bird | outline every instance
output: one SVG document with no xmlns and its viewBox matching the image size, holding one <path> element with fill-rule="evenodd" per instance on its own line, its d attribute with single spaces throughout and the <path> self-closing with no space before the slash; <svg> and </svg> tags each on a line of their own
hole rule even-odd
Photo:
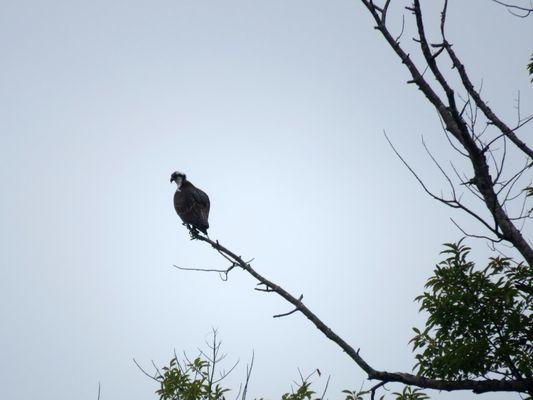
<svg viewBox="0 0 533 400">
<path fill-rule="evenodd" d="M 186 174 L 178 171 L 171 173 L 170 182 L 176 182 L 177 188 L 173 199 L 176 212 L 193 236 L 200 231 L 206 235 L 209 227 L 208 219 L 210 208 L 210 201 L 208 195 L 200 189 L 194 186 L 191 182 L 187 180 Z"/>
</svg>

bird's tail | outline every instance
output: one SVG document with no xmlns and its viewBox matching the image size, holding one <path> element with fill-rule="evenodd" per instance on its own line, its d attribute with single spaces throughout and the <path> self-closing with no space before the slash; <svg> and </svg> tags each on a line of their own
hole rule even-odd
<svg viewBox="0 0 533 400">
<path fill-rule="evenodd" d="M 208 236 L 207 230 L 209 227 L 209 225 L 205 225 L 203 226 L 199 226 L 196 228 L 204 234 L 204 235 Z"/>
</svg>

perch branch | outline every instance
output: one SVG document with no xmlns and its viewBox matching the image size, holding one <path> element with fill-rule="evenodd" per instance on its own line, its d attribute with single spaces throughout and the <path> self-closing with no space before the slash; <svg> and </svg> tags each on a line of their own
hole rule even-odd
<svg viewBox="0 0 533 400">
<path fill-rule="evenodd" d="M 359 350 L 356 350 L 338 335 L 303 303 L 280 286 L 271 281 L 259 273 L 247 262 L 233 252 L 222 245 L 218 241 L 214 241 L 198 232 L 192 233 L 194 239 L 208 243 L 214 249 L 228 258 L 266 287 L 275 292 L 296 308 L 294 312 L 299 311 L 320 331 L 328 338 L 335 343 L 368 375 L 368 379 L 384 382 L 396 382 L 431 389 L 451 391 L 456 390 L 470 390 L 476 393 L 495 392 L 527 392 L 527 386 L 533 383 L 514 380 L 504 380 L 488 379 L 483 381 L 469 380 L 462 380 L 456 381 L 448 380 L 430 379 L 407 373 L 382 371 L 377 370 L 370 366 L 359 354 Z"/>
</svg>

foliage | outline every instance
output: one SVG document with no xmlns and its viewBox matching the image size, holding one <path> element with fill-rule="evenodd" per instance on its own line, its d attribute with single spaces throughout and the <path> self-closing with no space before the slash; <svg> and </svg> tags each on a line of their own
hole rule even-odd
<svg viewBox="0 0 533 400">
<path fill-rule="evenodd" d="M 299 386 L 296 391 L 291 391 L 293 392 L 282 394 L 282 400 L 304 400 L 306 399 L 311 400 L 313 395 L 315 392 L 310 389 L 311 382 L 305 379 Z"/>
<path fill-rule="evenodd" d="M 177 359 L 177 357 L 173 357 L 170 361 L 169 365 L 161 368 L 162 372 L 154 377 L 160 384 L 160 388 L 156 392 L 160 400 L 225 400 L 225 394 L 231 390 L 224 388 L 217 383 L 213 384 L 212 367 L 210 361 L 198 357 L 191 362 L 187 362 L 183 365 Z M 311 388 L 311 383 L 310 378 L 314 373 L 304 378 L 302 376 L 302 382 L 297 385 L 296 389 L 282 395 L 281 400 L 312 400 L 315 393 Z M 223 378 L 228 374 L 222 374 Z M 237 399 L 241 393 L 240 390 Z"/>
<path fill-rule="evenodd" d="M 413 388 L 409 386 L 404 386 L 402 392 L 393 392 L 394 400 L 426 400 L 430 398 L 418 388 Z M 341 393 L 347 394 L 345 400 L 365 400 L 366 396 L 370 394 L 372 400 L 374 397 L 372 394 L 372 390 L 362 390 L 358 392 L 345 390 Z M 380 396 L 380 400 L 384 400 L 385 395 Z"/>
<path fill-rule="evenodd" d="M 446 244 L 443 253 L 448 257 L 437 265 L 433 275 L 427 282 L 425 292 L 415 299 L 422 304 L 420 309 L 429 313 L 424 331 L 413 327 L 415 335 L 411 341 L 415 349 L 422 350 L 416 356 L 419 375 L 432 378 L 451 379 L 459 379 L 486 378 L 488 374 L 494 373 L 500 376 L 522 379 L 533 375 L 533 275 L 530 267 L 523 264 L 514 264 L 510 258 L 491 258 L 488 266 L 480 270 L 476 269 L 475 264 L 467 259 L 471 249 L 460 242 L 456 244 Z"/>
<path fill-rule="evenodd" d="M 210 373 L 210 363 L 198 357 L 191 362 L 187 362 L 184 367 L 175 357 L 170 360 L 169 366 L 162 367 L 162 374 L 156 377 L 160 384 L 160 389 L 155 392 L 161 400 L 224 400 L 224 394 L 230 390 L 223 388 L 218 384 L 213 385 Z"/>
<path fill-rule="evenodd" d="M 357 391 L 343 390 L 342 393 L 346 394 L 345 400 L 363 400 L 364 397 L 363 396 L 367 393 L 363 391 L 355 392 Z"/>
<path fill-rule="evenodd" d="M 397 392 L 394 392 L 393 395 L 396 395 L 395 400 L 424 400 L 429 399 L 429 396 L 428 396 L 419 389 L 417 388 L 412 388 L 409 386 L 405 386 L 402 392 L 401 393 Z"/>
<path fill-rule="evenodd" d="M 159 400 L 225 400 L 230 389 L 224 387 L 220 384 L 229 374 L 233 370 L 233 366 L 229 372 L 224 371 L 215 378 L 215 372 L 219 362 L 225 358 L 226 354 L 220 355 L 220 342 L 217 338 L 217 331 L 213 330 L 213 341 L 207 344 L 212 355 L 208 355 L 200 349 L 200 355 L 191 361 L 185 356 L 181 362 L 175 353 L 168 365 L 161 368 L 156 368 L 156 374 L 151 376 L 141 369 L 146 374 L 159 383 L 159 388 L 155 393 L 159 396 Z M 322 400 L 326 393 L 329 382 L 329 377 L 321 396 L 317 397 L 315 391 L 310 387 L 314 384 L 310 379 L 316 375 L 321 376 L 320 371 L 316 370 L 306 376 L 299 374 L 300 382 L 294 382 L 295 387 L 281 396 L 281 400 Z M 425 400 L 430 398 L 419 390 L 406 386 L 401 393 L 397 392 L 392 393 L 395 400 Z M 362 390 L 357 391 L 343 390 L 344 400 L 362 400 L 370 398 L 374 399 L 375 390 L 384 384 L 380 384 L 368 390 Z M 247 369 L 246 381 L 243 388 L 242 384 L 234 399 L 246 400 L 246 393 L 253 364 L 253 357 L 252 362 Z M 384 399 L 386 395 L 381 395 L 380 400 Z M 265 400 L 261 398 L 257 400 Z"/>
</svg>

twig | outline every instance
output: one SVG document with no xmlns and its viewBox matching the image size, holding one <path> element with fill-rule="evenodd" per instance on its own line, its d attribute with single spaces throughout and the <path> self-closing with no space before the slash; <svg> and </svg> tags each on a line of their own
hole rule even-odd
<svg viewBox="0 0 533 400">
<path fill-rule="evenodd" d="M 467 233 L 458 223 L 457 224 L 453 218 L 449 218 L 452 222 L 465 236 L 475 238 L 488 240 L 492 242 L 493 243 L 498 243 L 502 241 L 503 240 L 502 238 L 496 239 L 487 236 L 471 234 Z"/>
<path fill-rule="evenodd" d="M 503 6 L 507 8 L 510 13 L 515 16 L 522 18 L 528 17 L 533 11 L 533 7 L 528 7 L 530 8 L 518 6 L 513 4 L 506 3 L 502 1 L 498 0 L 491 0 L 494 2 Z M 519 14 L 510 10 L 515 9 L 516 9 L 525 13 L 523 14 Z"/>
<path fill-rule="evenodd" d="M 251 361 L 249 367 L 247 364 L 246 369 L 246 376 L 245 383 L 241 400 L 246 400 L 246 397 L 249 383 L 254 363 L 255 356 L 255 352 L 253 350 L 252 352 L 252 356 Z"/>
<path fill-rule="evenodd" d="M 225 270 L 217 269 L 209 269 L 197 268 L 181 267 L 176 265 L 172 265 L 176 268 L 182 270 L 190 271 L 205 272 L 215 272 L 219 273 L 220 278 L 224 281 L 228 281 L 228 274 L 236 265 L 234 262 L 229 268 Z"/>
<path fill-rule="evenodd" d="M 328 377 L 323 391 L 322 394 L 317 400 L 324 400 L 324 397 L 327 391 L 330 381 L 331 375 L 328 375 Z"/>
<path fill-rule="evenodd" d="M 274 315 L 273 318 L 277 318 L 287 316 L 292 314 L 300 310 L 300 307 L 298 306 L 296 306 L 296 308 L 289 312 L 281 314 Z M 302 298 L 303 300 L 303 295 L 300 295 L 299 299 L 298 297 L 298 302 L 301 302 Z"/>
<path fill-rule="evenodd" d="M 395 38 L 395 42 L 398 44 L 404 32 L 405 26 L 405 15 L 402 15 L 402 23 L 401 30 L 397 37 Z"/>
<path fill-rule="evenodd" d="M 160 382 L 158 378 L 158 376 L 153 376 L 146 372 L 135 359 L 134 357 L 133 360 L 133 361 L 136 365 L 141 371 L 142 373 L 151 379 L 157 382 Z"/>
<path fill-rule="evenodd" d="M 385 382 L 381 382 L 377 384 L 370 389 L 371 395 L 371 400 L 374 400 L 375 396 L 375 393 L 377 389 L 385 385 L 387 383 Z"/>
</svg>

